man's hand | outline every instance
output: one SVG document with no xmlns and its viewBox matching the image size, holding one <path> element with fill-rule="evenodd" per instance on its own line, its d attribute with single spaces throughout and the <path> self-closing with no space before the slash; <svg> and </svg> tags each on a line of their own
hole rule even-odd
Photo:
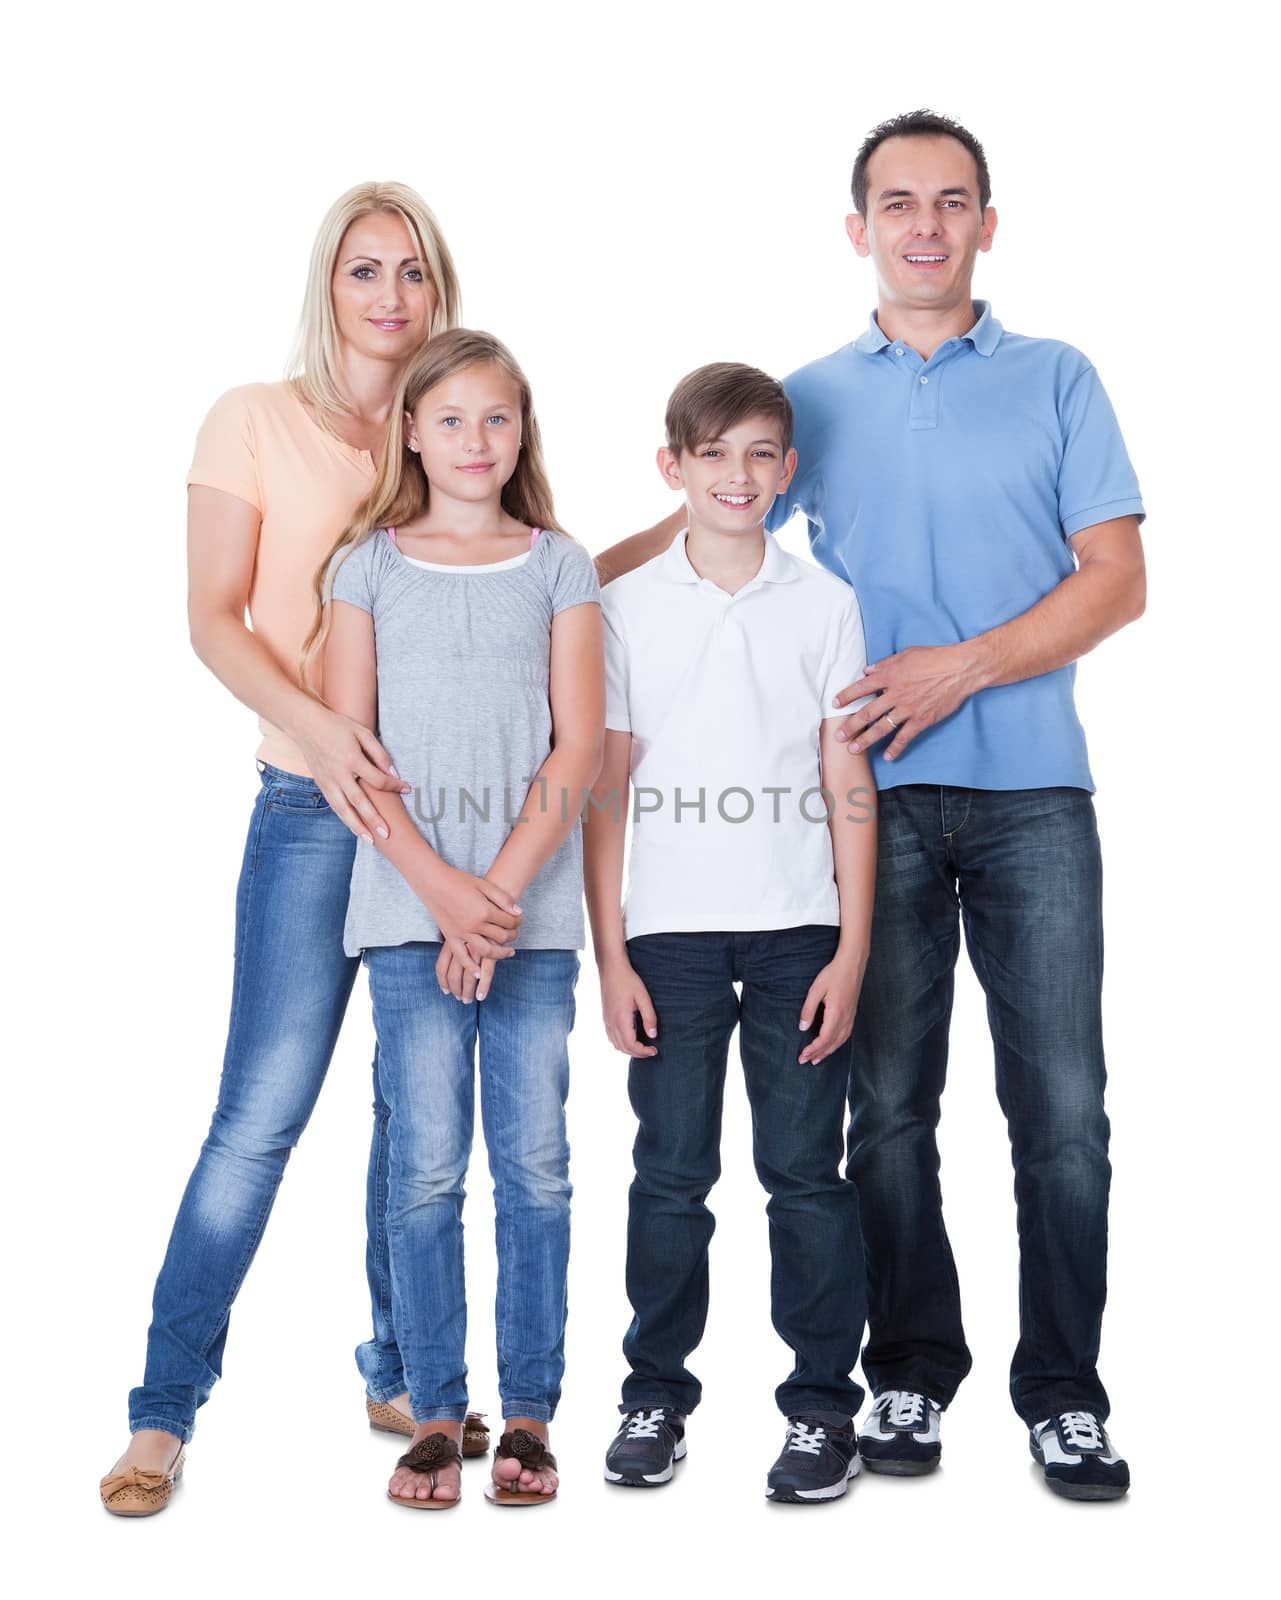
<svg viewBox="0 0 1281 1600">
<path fill-rule="evenodd" d="M 657 1046 L 641 1042 L 636 1025 L 637 1012 L 646 1036 L 652 1041 L 657 1038 L 657 1017 L 646 987 L 628 961 L 622 959 L 605 965 L 600 971 L 603 1017 L 608 1038 L 615 1048 L 632 1057 L 651 1057 L 657 1054 Z"/>
<path fill-rule="evenodd" d="M 985 686 L 976 653 L 968 642 L 950 646 L 906 648 L 865 669 L 863 677 L 840 693 L 833 703 L 842 706 L 871 694 L 874 698 L 844 721 L 835 737 L 855 752 L 865 751 L 884 737 L 893 737 L 885 753 L 886 760 L 894 760 L 920 733 L 951 715 L 973 694 Z"/>
<path fill-rule="evenodd" d="M 801 1013 L 800 1028 L 806 1032 L 813 1024 L 820 1001 L 823 1007 L 823 1019 L 819 1034 L 799 1053 L 798 1064 L 818 1064 L 847 1041 L 852 1031 L 866 959 L 839 953 L 823 968 L 812 983 Z"/>
</svg>

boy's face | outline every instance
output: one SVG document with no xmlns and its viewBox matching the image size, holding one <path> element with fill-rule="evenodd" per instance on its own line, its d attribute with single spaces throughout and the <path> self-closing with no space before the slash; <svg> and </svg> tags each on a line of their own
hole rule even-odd
<svg viewBox="0 0 1281 1600">
<path fill-rule="evenodd" d="M 728 534 L 752 532 L 760 527 L 777 494 L 788 486 L 796 466 L 796 450 L 783 450 L 778 422 L 757 414 L 732 425 L 721 438 L 704 441 L 691 450 L 683 450 L 678 456 L 664 445 L 658 452 L 658 467 L 670 487 L 684 491 L 691 521 L 711 531 Z"/>
</svg>

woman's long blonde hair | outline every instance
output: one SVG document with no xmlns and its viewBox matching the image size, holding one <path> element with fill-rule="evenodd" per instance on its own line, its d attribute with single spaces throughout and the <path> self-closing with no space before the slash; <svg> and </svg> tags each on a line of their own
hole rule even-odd
<svg viewBox="0 0 1281 1600">
<path fill-rule="evenodd" d="M 313 244 L 304 301 L 287 375 L 316 416 L 350 411 L 350 401 L 341 388 L 338 333 L 332 295 L 333 274 L 342 240 L 352 223 L 372 213 L 395 214 L 405 224 L 420 261 L 435 290 L 436 301 L 428 331 L 428 338 L 456 326 L 460 315 L 460 290 L 452 258 L 433 212 L 414 190 L 397 182 L 369 182 L 355 186 L 337 199 L 323 219 Z"/>
<path fill-rule="evenodd" d="M 388 432 L 379 460 L 375 483 L 317 569 L 313 582 L 315 617 L 301 652 L 302 680 L 308 682 L 308 669 L 323 647 L 327 635 L 332 579 L 326 577 L 340 552 L 343 560 L 381 528 L 404 526 L 427 511 L 429 487 L 419 456 L 408 448 L 405 423 L 425 394 L 460 370 L 479 365 L 494 365 L 507 374 L 518 389 L 521 416 L 521 447 L 515 470 L 501 492 L 501 507 L 509 515 L 526 525 L 563 533 L 555 519 L 552 495 L 545 468 L 541 435 L 527 378 L 507 347 L 487 332 L 454 328 L 430 340 L 408 364 L 393 404 Z"/>
</svg>

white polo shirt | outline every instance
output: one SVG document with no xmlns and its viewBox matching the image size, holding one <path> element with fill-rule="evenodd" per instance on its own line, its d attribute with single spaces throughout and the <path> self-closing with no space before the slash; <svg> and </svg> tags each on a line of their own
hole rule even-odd
<svg viewBox="0 0 1281 1600">
<path fill-rule="evenodd" d="M 828 817 L 866 814 L 844 784 L 828 795 L 820 787 L 819 724 L 851 711 L 832 707 L 833 696 L 859 678 L 866 663 L 861 615 L 853 589 L 832 574 L 789 555 L 769 536 L 760 573 L 733 596 L 697 574 L 689 562 L 682 532 L 667 551 L 602 590 L 607 688 L 606 728 L 631 733 L 632 837 L 624 915 L 625 937 L 672 931 L 765 931 L 809 924 L 840 924 Z"/>
</svg>

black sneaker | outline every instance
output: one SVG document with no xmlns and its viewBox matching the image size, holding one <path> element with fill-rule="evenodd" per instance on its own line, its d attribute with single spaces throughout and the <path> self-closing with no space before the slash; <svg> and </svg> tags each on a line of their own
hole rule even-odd
<svg viewBox="0 0 1281 1600">
<path fill-rule="evenodd" d="M 670 1481 L 674 1472 L 674 1462 L 683 1459 L 687 1453 L 684 1415 L 661 1408 L 640 1408 L 627 1413 L 607 1452 L 604 1474 L 606 1481 L 622 1486 L 643 1488 L 658 1487 Z"/>
<path fill-rule="evenodd" d="M 898 1476 L 920 1475 L 933 1471 L 939 1464 L 941 1455 L 940 1428 L 941 1406 L 920 1392 L 890 1390 L 879 1394 L 859 1431 L 858 1444 L 860 1456 L 869 1471 Z"/>
<path fill-rule="evenodd" d="M 773 1502 L 809 1504 L 828 1501 L 845 1495 L 849 1481 L 860 1473 L 860 1462 L 852 1420 L 843 1426 L 835 1427 L 817 1417 L 796 1416 L 788 1419 L 786 1440 L 781 1453 L 768 1473 L 766 1495 Z"/>
<path fill-rule="evenodd" d="M 1128 1464 L 1116 1454 L 1103 1426 L 1091 1411 L 1072 1411 L 1037 1424 L 1031 1431 L 1029 1442 L 1032 1456 L 1042 1467 L 1047 1485 L 1056 1494 L 1075 1500 L 1111 1500 L 1126 1494 L 1130 1484 Z"/>
</svg>

